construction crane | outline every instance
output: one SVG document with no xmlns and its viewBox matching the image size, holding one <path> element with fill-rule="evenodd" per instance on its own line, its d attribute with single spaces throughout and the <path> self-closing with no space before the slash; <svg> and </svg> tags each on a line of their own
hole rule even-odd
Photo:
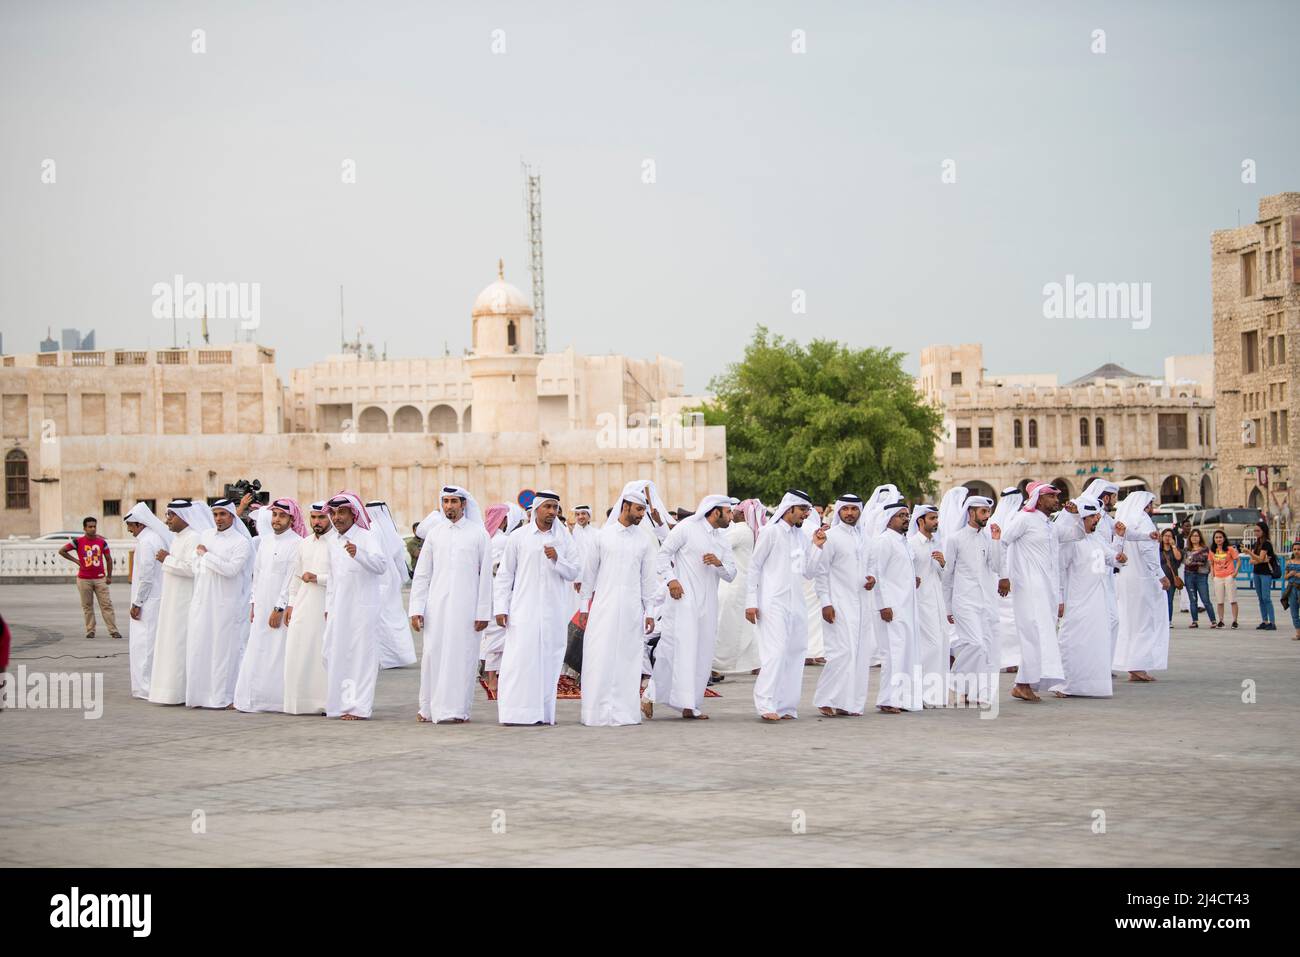
<svg viewBox="0 0 1300 957">
<path fill-rule="evenodd" d="M 545 355 L 547 350 L 544 290 L 540 174 L 521 159 L 521 166 L 525 181 L 525 201 L 527 212 L 527 239 L 529 247 L 529 268 L 532 279 L 532 305 L 534 317 L 535 352 Z"/>
</svg>

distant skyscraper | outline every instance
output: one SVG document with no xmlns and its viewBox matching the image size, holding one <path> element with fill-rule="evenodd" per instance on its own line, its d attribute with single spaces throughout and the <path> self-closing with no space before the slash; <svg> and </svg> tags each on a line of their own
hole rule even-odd
<svg viewBox="0 0 1300 957">
<path fill-rule="evenodd" d="M 40 342 L 40 352 L 55 352 L 59 350 L 59 345 L 58 341 L 54 340 L 51 335 L 50 331 L 47 327 L 47 337 Z"/>
<path fill-rule="evenodd" d="M 61 348 L 64 350 L 78 350 L 80 347 L 80 334 L 78 329 L 64 328 L 62 331 L 62 344 Z"/>
</svg>

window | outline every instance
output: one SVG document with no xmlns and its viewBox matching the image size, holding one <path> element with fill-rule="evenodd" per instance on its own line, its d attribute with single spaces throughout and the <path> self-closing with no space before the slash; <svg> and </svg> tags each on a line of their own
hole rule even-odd
<svg viewBox="0 0 1300 957">
<path fill-rule="evenodd" d="M 15 449 L 8 452 L 5 458 L 5 497 L 7 509 L 30 509 L 28 461 L 27 455 L 23 451 Z"/>
<path fill-rule="evenodd" d="M 1017 419 L 1013 423 L 1013 444 L 1015 448 L 1023 448 L 1023 424 L 1021 420 Z"/>
<path fill-rule="evenodd" d="M 512 320 L 507 323 L 507 345 L 512 353 L 518 350 L 517 335 L 515 322 Z"/>
<path fill-rule="evenodd" d="M 116 517 L 121 515 L 121 499 L 115 499 L 113 500 L 102 500 L 102 513 L 104 517 Z"/>
<path fill-rule="evenodd" d="M 1204 419 L 1198 415 L 1198 446 L 1202 446 L 1205 444 L 1204 427 Z"/>
<path fill-rule="evenodd" d="M 971 448 L 971 429 L 968 427 L 960 427 L 956 429 L 956 447 L 959 449 L 967 449 Z"/>
<path fill-rule="evenodd" d="M 992 427 L 979 427 L 978 434 L 979 447 L 983 449 L 987 448 L 991 449 L 993 446 L 993 431 Z"/>
<path fill-rule="evenodd" d="M 1286 363 L 1286 336 L 1281 334 L 1276 337 L 1277 341 L 1276 356 L 1278 365 Z"/>
<path fill-rule="evenodd" d="M 1258 368 L 1259 351 L 1258 332 L 1253 330 L 1241 333 L 1241 349 L 1242 371 L 1244 375 L 1256 372 Z"/>
<path fill-rule="evenodd" d="M 1278 414 L 1275 410 L 1269 413 L 1269 428 L 1268 445 L 1274 446 L 1279 444 L 1279 427 Z"/>
<path fill-rule="evenodd" d="M 1187 415 L 1183 413 L 1158 413 L 1158 448 L 1163 450 L 1168 449 L 1187 449 Z"/>
<path fill-rule="evenodd" d="M 962 374 L 959 370 L 950 374 L 950 382 L 951 386 L 958 386 L 962 385 Z"/>
<path fill-rule="evenodd" d="M 1038 448 L 1038 425 L 1036 419 L 1031 418 L 1028 423 L 1028 446 L 1031 448 Z"/>
<path fill-rule="evenodd" d="M 1265 275 L 1266 281 L 1271 282 L 1281 278 L 1284 252 L 1281 224 L 1280 220 L 1264 227 L 1265 243 L 1267 247 L 1265 254 Z"/>
<path fill-rule="evenodd" d="M 1253 250 L 1241 256 L 1241 294 L 1243 298 L 1252 298 L 1255 294 L 1255 282 L 1257 266 L 1257 252 Z"/>
<path fill-rule="evenodd" d="M 1269 336 L 1266 340 L 1266 366 L 1274 366 L 1275 341 L 1275 337 Z"/>
<path fill-rule="evenodd" d="M 1090 446 L 1090 435 L 1089 420 L 1085 417 L 1079 418 L 1080 440 L 1080 446 L 1085 447 Z"/>
<path fill-rule="evenodd" d="M 1103 418 L 1099 417 L 1095 421 L 1095 443 L 1097 447 L 1105 447 L 1105 424 Z"/>
<path fill-rule="evenodd" d="M 1280 413 L 1280 433 L 1279 444 L 1284 447 L 1289 446 L 1289 433 L 1288 410 L 1284 409 Z"/>
</svg>

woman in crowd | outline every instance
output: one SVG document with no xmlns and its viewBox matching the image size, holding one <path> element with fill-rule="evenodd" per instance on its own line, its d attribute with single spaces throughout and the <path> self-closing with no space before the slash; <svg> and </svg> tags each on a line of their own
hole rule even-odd
<svg viewBox="0 0 1300 957">
<path fill-rule="evenodd" d="M 1282 597 L 1283 606 L 1289 608 L 1295 630 L 1294 640 L 1300 640 L 1300 540 L 1292 543 L 1291 553 L 1285 573 Z"/>
<path fill-rule="evenodd" d="M 1192 529 L 1186 536 L 1183 554 L 1184 583 L 1188 594 L 1192 619 L 1190 628 L 1198 628 L 1198 605 L 1203 605 L 1208 614 L 1211 628 L 1216 627 L 1216 618 L 1210 596 L 1209 579 L 1209 550 L 1202 533 L 1199 529 Z"/>
<path fill-rule="evenodd" d="M 1179 548 L 1174 530 L 1166 528 L 1161 534 L 1160 559 L 1163 574 L 1168 579 L 1170 586 L 1165 592 L 1167 601 L 1168 619 L 1172 625 L 1173 604 L 1175 592 L 1179 590 L 1182 584 L 1182 580 L 1179 574 L 1183 558 L 1183 551 Z"/>
<path fill-rule="evenodd" d="M 1262 621 L 1256 630 L 1276 630 L 1275 615 L 1271 594 L 1271 590 L 1274 577 L 1273 570 L 1277 560 L 1271 540 L 1267 523 L 1261 520 L 1257 525 L 1259 532 L 1254 545 L 1248 552 L 1252 566 L 1252 584 L 1258 598 Z"/>
<path fill-rule="evenodd" d="M 1238 628 L 1238 607 L 1235 576 L 1237 570 L 1238 550 L 1229 544 L 1225 531 L 1220 528 L 1212 533 L 1209 557 L 1212 576 L 1211 581 L 1211 593 L 1218 610 L 1218 619 L 1215 627 L 1222 628 L 1224 624 L 1224 614 L 1225 604 L 1230 604 L 1232 613 L 1232 628 Z"/>
</svg>

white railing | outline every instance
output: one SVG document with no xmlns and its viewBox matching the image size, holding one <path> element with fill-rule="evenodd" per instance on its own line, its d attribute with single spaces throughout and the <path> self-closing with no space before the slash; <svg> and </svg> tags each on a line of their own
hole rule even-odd
<svg viewBox="0 0 1300 957">
<path fill-rule="evenodd" d="M 77 566 L 57 554 L 65 542 L 0 541 L 0 581 L 16 579 L 68 579 L 76 576 Z M 129 576 L 130 557 L 134 549 L 134 539 L 109 541 L 109 549 L 113 563 L 113 575 L 125 582 Z"/>
</svg>

